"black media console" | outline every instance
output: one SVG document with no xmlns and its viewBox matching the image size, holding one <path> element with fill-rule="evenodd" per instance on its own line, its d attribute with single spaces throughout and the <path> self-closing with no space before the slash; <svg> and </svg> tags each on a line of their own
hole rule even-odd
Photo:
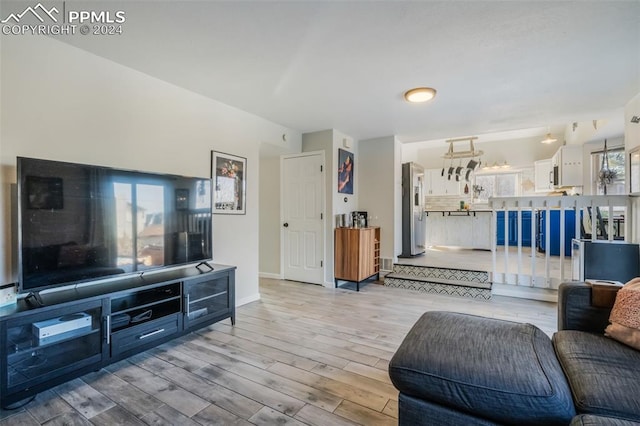
<svg viewBox="0 0 640 426">
<path fill-rule="evenodd" d="M 44 306 L 35 308 L 23 299 L 13 306 L 0 308 L 0 406 L 6 407 L 42 391 L 197 329 L 228 318 L 235 324 L 235 267 L 214 264 L 211 271 L 192 267 L 127 278 L 122 280 L 79 286 L 41 295 Z"/>
</svg>

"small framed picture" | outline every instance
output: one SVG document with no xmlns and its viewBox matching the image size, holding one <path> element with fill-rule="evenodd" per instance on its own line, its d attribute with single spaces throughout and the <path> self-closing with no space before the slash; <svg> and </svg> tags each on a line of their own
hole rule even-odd
<svg viewBox="0 0 640 426">
<path fill-rule="evenodd" d="M 211 156 L 211 175 L 213 182 L 213 213 L 226 214 L 246 214 L 246 172 L 247 162 L 246 158 L 220 152 L 212 151 Z"/>
<path fill-rule="evenodd" d="M 633 195 L 640 195 L 640 147 L 637 147 L 629 152 L 629 193 Z"/>
<path fill-rule="evenodd" d="M 338 193 L 347 194 L 353 194 L 354 186 L 354 154 L 346 150 L 338 149 Z"/>
</svg>

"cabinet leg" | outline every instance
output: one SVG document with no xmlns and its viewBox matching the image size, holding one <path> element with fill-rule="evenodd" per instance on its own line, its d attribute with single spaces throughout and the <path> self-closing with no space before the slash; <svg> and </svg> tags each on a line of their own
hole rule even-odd
<svg viewBox="0 0 640 426">
<path fill-rule="evenodd" d="M 235 316 L 231 316 L 230 318 L 232 326 L 234 326 L 236 321 L 235 320 Z"/>
</svg>

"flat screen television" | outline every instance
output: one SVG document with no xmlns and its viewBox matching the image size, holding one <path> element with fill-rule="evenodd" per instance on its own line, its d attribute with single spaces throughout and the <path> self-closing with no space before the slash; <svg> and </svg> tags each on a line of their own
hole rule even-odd
<svg viewBox="0 0 640 426">
<path fill-rule="evenodd" d="M 179 266 L 212 259 L 211 179 L 125 170 L 92 165 L 19 157 L 17 161 L 19 272 L 19 292 L 24 293 L 96 280 L 142 273 L 146 271 Z"/>
</svg>

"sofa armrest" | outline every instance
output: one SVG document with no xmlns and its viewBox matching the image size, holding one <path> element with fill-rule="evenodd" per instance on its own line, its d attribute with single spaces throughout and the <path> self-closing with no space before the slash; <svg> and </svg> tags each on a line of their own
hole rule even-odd
<svg viewBox="0 0 640 426">
<path fill-rule="evenodd" d="M 592 301 L 592 286 L 583 282 L 565 282 L 560 285 L 558 291 L 558 330 L 577 330 L 598 333 L 604 333 L 604 330 L 607 326 L 611 308 L 593 306 Z"/>
</svg>

